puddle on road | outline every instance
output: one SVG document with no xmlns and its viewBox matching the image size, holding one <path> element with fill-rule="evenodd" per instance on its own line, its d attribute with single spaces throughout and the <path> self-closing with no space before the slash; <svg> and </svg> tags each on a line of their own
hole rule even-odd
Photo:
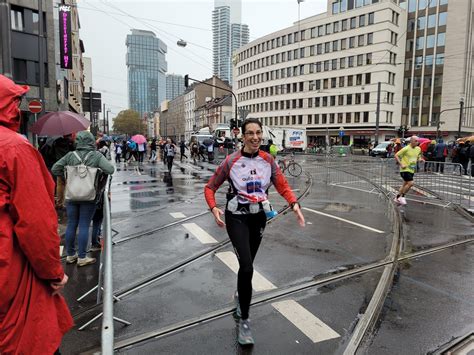
<svg viewBox="0 0 474 355">
<path fill-rule="evenodd" d="M 338 212 L 350 212 L 353 208 L 354 207 L 343 203 L 328 203 L 324 209 L 325 211 Z"/>
</svg>

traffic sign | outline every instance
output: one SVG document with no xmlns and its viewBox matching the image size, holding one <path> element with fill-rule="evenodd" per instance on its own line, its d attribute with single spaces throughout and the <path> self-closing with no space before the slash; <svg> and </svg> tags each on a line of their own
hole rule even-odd
<svg viewBox="0 0 474 355">
<path fill-rule="evenodd" d="M 28 105 L 28 108 L 31 113 L 35 113 L 36 114 L 41 112 L 43 108 L 42 105 L 42 103 L 38 100 L 31 100 Z"/>
<path fill-rule="evenodd" d="M 340 130 L 342 131 L 339 131 L 339 136 L 342 137 L 344 136 L 344 131 Z"/>
</svg>

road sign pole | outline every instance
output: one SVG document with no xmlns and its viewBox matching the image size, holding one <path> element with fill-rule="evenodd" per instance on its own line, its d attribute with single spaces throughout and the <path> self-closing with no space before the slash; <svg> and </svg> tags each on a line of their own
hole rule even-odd
<svg viewBox="0 0 474 355">
<path fill-rule="evenodd" d="M 40 148 L 38 146 L 38 135 L 36 134 L 34 134 L 34 144 L 36 148 Z M 38 119 L 38 114 L 36 113 L 34 113 L 34 122 L 36 123 Z"/>
</svg>

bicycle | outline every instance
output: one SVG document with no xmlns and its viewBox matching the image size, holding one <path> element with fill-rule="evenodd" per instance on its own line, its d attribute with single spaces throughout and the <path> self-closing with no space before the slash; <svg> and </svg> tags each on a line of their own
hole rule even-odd
<svg viewBox="0 0 474 355">
<path fill-rule="evenodd" d="M 303 169 L 302 169 L 301 165 L 294 161 L 294 153 L 292 153 L 289 158 L 287 157 L 283 158 L 283 159 L 278 161 L 278 165 L 283 173 L 287 170 L 290 175 L 294 177 L 297 177 L 301 175 Z"/>
</svg>

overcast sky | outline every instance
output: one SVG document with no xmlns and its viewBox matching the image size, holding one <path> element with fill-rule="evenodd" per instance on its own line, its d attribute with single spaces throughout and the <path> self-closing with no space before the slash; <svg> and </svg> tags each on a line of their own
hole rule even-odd
<svg viewBox="0 0 474 355">
<path fill-rule="evenodd" d="M 121 110 L 127 108 L 127 69 L 125 63 L 126 46 L 125 39 L 131 28 L 150 30 L 168 45 L 167 61 L 168 65 L 168 73 L 187 74 L 197 79 L 204 79 L 212 76 L 212 42 L 211 19 L 214 0 L 165 0 L 131 1 L 80 0 L 78 6 L 81 26 L 80 34 L 85 46 L 85 56 L 92 58 L 93 85 L 95 91 L 102 92 L 103 101 L 112 112 L 112 118 Z M 297 0 L 242 0 L 242 23 L 249 25 L 251 41 L 270 33 L 292 25 L 298 18 L 298 7 Z M 301 3 L 301 19 L 326 11 L 327 0 L 307 0 Z M 179 38 L 188 42 L 187 48 L 177 47 L 176 42 Z"/>
</svg>

